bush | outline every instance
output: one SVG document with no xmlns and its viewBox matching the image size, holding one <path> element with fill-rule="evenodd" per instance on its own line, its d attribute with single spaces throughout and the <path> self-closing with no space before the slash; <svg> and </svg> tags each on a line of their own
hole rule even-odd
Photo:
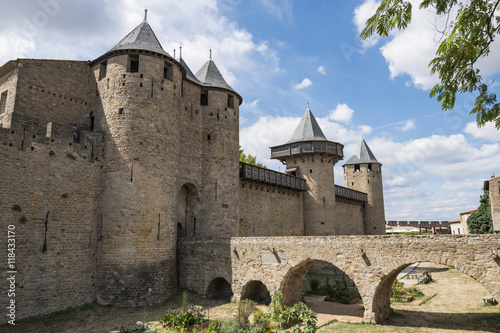
<svg viewBox="0 0 500 333">
<path fill-rule="evenodd" d="M 330 284 L 328 277 L 323 288 L 323 290 L 328 297 L 339 301 L 344 304 L 350 303 L 351 301 L 360 297 L 358 290 L 355 288 L 351 289 L 348 284 L 348 283 L 343 275 L 342 281 L 336 281 L 332 284 Z"/>
<path fill-rule="evenodd" d="M 404 284 L 396 279 L 391 287 L 390 296 L 391 299 L 397 301 L 411 301 L 416 297 L 424 296 L 423 292 L 422 292 L 415 286 L 413 286 L 409 288 L 404 288 Z"/>
<path fill-rule="evenodd" d="M 223 323 L 218 319 L 214 319 L 209 325 L 207 329 L 207 333 L 216 333 L 220 332 L 221 324 Z"/>
<path fill-rule="evenodd" d="M 256 303 L 253 301 L 248 299 L 244 299 L 239 302 L 236 317 L 236 319 L 241 329 L 243 329 L 247 327 L 249 323 L 249 318 L 251 314 L 255 311 L 256 307 Z"/>
<path fill-rule="evenodd" d="M 280 290 L 275 290 L 272 296 L 270 305 L 269 310 L 271 314 L 272 317 L 276 319 L 275 321 L 277 321 L 283 308 L 283 296 Z"/>
<path fill-rule="evenodd" d="M 200 306 L 194 306 L 193 308 L 188 309 L 184 312 L 180 311 L 174 311 L 165 313 L 158 321 L 165 327 L 171 327 L 177 329 L 187 329 L 204 323 L 208 321 L 204 314 L 201 312 L 203 308 Z"/>
</svg>

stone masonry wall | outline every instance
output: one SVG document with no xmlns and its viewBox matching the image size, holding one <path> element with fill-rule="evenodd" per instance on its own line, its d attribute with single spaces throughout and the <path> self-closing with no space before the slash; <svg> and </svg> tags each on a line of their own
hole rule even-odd
<svg viewBox="0 0 500 333">
<path fill-rule="evenodd" d="M 491 208 L 491 213 L 493 222 L 494 232 L 500 233 L 500 177 L 495 177 L 497 178 L 489 180 L 489 193 Z"/>
<path fill-rule="evenodd" d="M 89 65 L 84 61 L 42 60 L 18 59 L 18 66 L 19 74 L 15 108 L 13 112 L 36 118 L 42 123 L 47 123 L 55 121 L 61 124 L 71 126 L 76 123 L 79 127 L 82 123 L 88 123 L 88 114 L 87 110 L 89 95 Z"/>
<path fill-rule="evenodd" d="M 343 234 L 364 235 L 364 227 L 363 223 L 364 217 L 363 204 L 356 204 L 348 202 L 339 201 L 337 197 L 336 208 L 336 217 L 339 234 Z"/>
<path fill-rule="evenodd" d="M 13 225 L 15 234 L 16 273 L 16 319 L 46 314 L 91 302 L 95 299 L 97 276 L 96 272 L 97 244 L 99 237 L 100 210 L 98 198 L 101 190 L 101 162 L 92 161 L 90 146 L 84 149 L 83 145 L 90 143 L 92 138 L 98 142 L 98 137 L 90 133 L 86 143 L 70 146 L 71 136 L 63 141 L 58 138 L 36 137 L 37 131 L 25 126 L 24 136 L 31 138 L 23 147 L 17 133 L 23 133 L 17 124 L 10 129 L 0 129 L 0 189 L 0 220 L 2 232 L 4 236 L 0 252 L 3 257 L 7 258 L 6 236 L 9 225 Z M 2 304 L 7 304 L 7 293 L 2 293 Z M 6 282 L 5 269 L 1 279 Z M 7 317 L 3 316 L 1 322 L 5 322 Z"/>
<path fill-rule="evenodd" d="M 3 124 L 0 127 L 10 127 L 11 120 L 11 116 L 14 109 L 16 91 L 17 89 L 17 83 L 18 79 L 17 70 L 15 67 L 14 62 L 4 65 L 4 70 L 10 70 L 10 73 L 0 77 L 0 94 L 7 93 L 6 109 L 3 113 L 3 105 L 0 105 L 0 124 Z"/>
<path fill-rule="evenodd" d="M 304 234 L 303 213 L 303 192 L 289 189 L 284 189 L 277 186 L 262 184 L 250 181 L 240 180 L 238 212 L 239 220 L 239 228 L 238 233 L 239 237 L 260 236 L 296 236 Z"/>
<path fill-rule="evenodd" d="M 179 288 L 189 288 L 205 296 L 207 288 L 212 280 L 220 277 L 232 284 L 231 263 L 231 251 L 229 238 L 194 238 L 190 239 L 182 239 L 178 240 L 177 255 L 179 282 Z"/>
</svg>

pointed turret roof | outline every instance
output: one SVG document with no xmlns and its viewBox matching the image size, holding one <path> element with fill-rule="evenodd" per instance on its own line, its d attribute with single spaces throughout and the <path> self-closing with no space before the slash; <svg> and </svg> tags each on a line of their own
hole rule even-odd
<svg viewBox="0 0 500 333">
<path fill-rule="evenodd" d="M 378 162 L 374 155 L 363 138 L 361 138 L 361 140 L 357 150 L 356 154 L 351 157 L 344 165 L 349 165 L 367 163 L 376 164 L 380 164 L 382 163 Z"/>
<path fill-rule="evenodd" d="M 107 53 L 118 50 L 133 49 L 150 51 L 165 55 L 170 56 L 167 52 L 165 52 L 153 31 L 151 27 L 148 23 L 145 16 L 144 21 L 140 24 L 133 30 L 121 40 L 112 48 Z"/>
<path fill-rule="evenodd" d="M 175 59 L 178 61 L 179 61 L 186 71 L 186 77 L 192 81 L 196 82 L 197 83 L 201 83 L 196 77 L 193 73 L 180 54 L 179 58 Z"/>
<path fill-rule="evenodd" d="M 289 143 L 307 141 L 327 141 L 327 140 L 315 118 L 310 109 L 309 104 L 305 113 L 294 132 L 291 138 L 288 142 Z"/>
<path fill-rule="evenodd" d="M 212 59 L 209 59 L 198 71 L 195 75 L 196 77 L 203 85 L 228 89 L 234 91 L 226 82 L 217 67 L 215 63 Z"/>
</svg>

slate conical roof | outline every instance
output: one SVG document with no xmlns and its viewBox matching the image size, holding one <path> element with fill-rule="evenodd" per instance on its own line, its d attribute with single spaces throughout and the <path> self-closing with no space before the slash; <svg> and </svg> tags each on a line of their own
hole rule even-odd
<svg viewBox="0 0 500 333">
<path fill-rule="evenodd" d="M 363 138 L 362 138 L 358 147 L 356 154 L 351 157 L 344 165 L 362 164 L 363 163 L 380 164 L 382 163 L 378 162 L 374 155 Z"/>
<path fill-rule="evenodd" d="M 197 83 L 201 83 L 196 77 L 193 73 L 189 67 L 183 59 L 182 57 L 178 57 L 180 58 L 175 59 L 179 61 L 186 71 L 186 75 L 188 79 Z"/>
<path fill-rule="evenodd" d="M 216 87 L 228 89 L 234 91 L 226 82 L 217 67 L 213 60 L 209 59 L 198 71 L 195 75 L 198 80 L 204 85 L 211 87 Z"/>
<path fill-rule="evenodd" d="M 294 132 L 291 138 L 288 143 L 300 142 L 305 141 L 327 141 L 327 140 L 315 118 L 310 109 L 308 104 L 308 107 L 305 113 Z"/>
<path fill-rule="evenodd" d="M 171 56 L 166 52 L 165 52 L 153 31 L 146 19 L 133 30 L 121 40 L 112 48 L 108 52 L 108 53 L 113 51 L 120 50 L 130 49 L 145 50 L 154 52 L 169 56 Z"/>
</svg>

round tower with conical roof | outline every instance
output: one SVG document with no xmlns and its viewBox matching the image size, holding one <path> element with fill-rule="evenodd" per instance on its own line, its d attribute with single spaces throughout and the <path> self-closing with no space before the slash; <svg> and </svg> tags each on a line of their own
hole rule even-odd
<svg viewBox="0 0 500 333">
<path fill-rule="evenodd" d="M 213 60 L 210 53 L 210 57 L 194 76 L 203 85 L 200 96 L 200 107 L 203 119 L 202 134 L 202 180 L 205 191 L 202 199 L 204 204 L 201 208 L 201 212 L 206 222 L 199 226 L 200 235 L 207 236 L 230 237 L 237 234 L 237 215 L 239 176 L 239 106 L 242 102 L 242 98 L 235 91 L 225 80 Z"/>
<path fill-rule="evenodd" d="M 363 138 L 362 138 L 359 144 L 356 154 L 351 157 L 343 166 L 344 172 L 344 183 L 345 187 L 360 191 L 368 194 L 368 201 L 365 205 L 364 210 L 364 222 L 365 234 L 372 235 L 382 235 L 386 233 L 385 228 L 385 215 L 383 194 L 382 171 L 381 169 L 382 165 L 376 158 Z"/>
<path fill-rule="evenodd" d="M 95 79 L 95 95 L 93 107 L 95 111 L 96 129 L 104 133 L 105 143 L 104 151 L 105 161 L 104 191 L 102 195 L 102 210 L 99 234 L 100 239 L 98 300 L 121 305 L 135 305 L 159 302 L 174 293 L 177 289 L 176 256 L 176 246 L 177 196 L 179 192 L 177 163 L 181 150 L 179 142 L 179 114 L 181 107 L 182 82 L 185 72 L 181 64 L 164 51 L 145 17 L 144 21 L 106 53 L 90 63 Z"/>
<path fill-rule="evenodd" d="M 283 145 L 271 147 L 271 158 L 281 160 L 286 166 L 288 171 L 306 180 L 306 191 L 304 195 L 303 209 L 304 235 L 334 235 L 342 233 L 341 222 L 336 220 L 335 205 L 334 164 L 343 158 L 343 144 L 327 140 L 310 109 L 309 105 L 304 115 L 289 141 Z"/>
</svg>

